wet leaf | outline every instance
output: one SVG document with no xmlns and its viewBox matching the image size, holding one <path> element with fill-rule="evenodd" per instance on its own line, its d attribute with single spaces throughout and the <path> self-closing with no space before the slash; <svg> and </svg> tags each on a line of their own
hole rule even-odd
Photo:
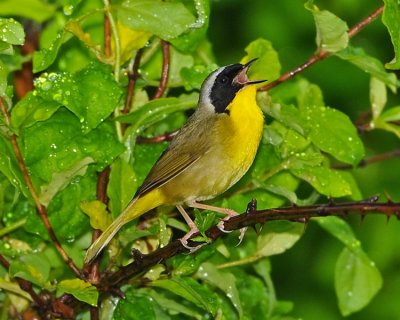
<svg viewBox="0 0 400 320">
<path fill-rule="evenodd" d="M 152 33 L 165 40 L 169 40 L 175 38 L 190 28 L 195 21 L 195 17 L 190 12 L 181 2 L 165 2 L 157 0 L 141 0 L 137 1 L 129 0 L 125 0 L 118 9 L 118 19 L 127 26 L 133 29 Z"/>
<path fill-rule="evenodd" d="M 70 294 L 74 296 L 75 298 L 92 306 L 97 306 L 97 302 L 99 293 L 96 287 L 87 282 L 80 279 L 69 279 L 60 281 L 57 286 L 57 290 L 61 292 Z"/>
</svg>

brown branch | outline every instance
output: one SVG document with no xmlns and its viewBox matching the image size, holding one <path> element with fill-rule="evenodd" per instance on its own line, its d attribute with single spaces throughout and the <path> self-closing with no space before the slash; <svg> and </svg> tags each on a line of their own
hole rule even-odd
<svg viewBox="0 0 400 320">
<path fill-rule="evenodd" d="M 380 154 L 374 155 L 370 157 L 361 160 L 356 167 L 357 168 L 361 168 L 377 162 L 386 160 L 397 157 L 400 157 L 400 149 L 399 149 L 391 151 Z M 341 164 L 336 164 L 332 166 L 333 169 L 337 169 L 342 170 L 347 169 L 351 169 L 356 168 L 353 166 L 348 164 L 344 164 L 340 163 Z"/>
<path fill-rule="evenodd" d="M 138 69 L 139 71 L 140 62 L 143 52 L 143 48 L 142 48 L 137 51 L 137 52 L 134 59 L 134 62 L 131 69 L 129 70 L 128 71 L 128 78 L 129 80 L 127 90 L 127 94 L 126 96 L 124 108 L 121 110 L 122 114 L 127 114 L 131 108 L 134 96 L 134 90 L 136 82 L 136 81 L 139 76 Z"/>
<path fill-rule="evenodd" d="M 162 39 L 161 44 L 162 44 L 163 60 L 162 70 L 160 82 L 159 86 L 156 91 L 153 97 L 153 99 L 157 99 L 163 96 L 164 93 L 167 87 L 170 63 L 170 44 Z"/>
<path fill-rule="evenodd" d="M 316 53 L 312 56 L 304 63 L 300 66 L 292 70 L 287 72 L 282 75 L 276 80 L 271 82 L 264 86 L 259 89 L 261 91 L 268 91 L 281 83 L 286 81 L 292 78 L 299 73 L 300 73 L 314 64 L 319 61 L 322 60 L 331 55 L 331 53 L 326 51 L 321 50 Z M 383 4 L 371 14 L 367 17 L 355 25 L 348 31 L 348 35 L 350 39 L 356 35 L 379 16 L 383 12 L 384 6 Z"/>
<path fill-rule="evenodd" d="M 36 192 L 31 179 L 23 158 L 17 141 L 17 136 L 14 134 L 10 134 L 10 139 L 15 154 L 21 171 L 23 175 L 28 189 L 36 207 L 37 212 L 45 227 L 54 245 L 64 260 L 78 277 L 80 277 L 80 271 L 64 249 L 59 241 L 56 236 L 48 218 L 47 213 L 45 207 L 41 205 L 39 198 Z M 5 120 L 5 124 L 10 128 L 10 118 L 2 97 L 0 97 L 0 108 Z"/>
<path fill-rule="evenodd" d="M 32 283 L 24 279 L 18 277 L 14 277 L 21 289 L 29 294 L 34 302 L 38 305 L 36 306 L 42 307 L 46 304 L 45 303 L 41 298 L 33 289 Z M 0 254 L 0 263 L 8 272 L 10 265 L 10 264 L 4 256 Z"/>
<path fill-rule="evenodd" d="M 225 234 L 226 231 L 238 230 L 245 227 L 253 226 L 257 224 L 264 224 L 269 221 L 279 220 L 300 222 L 305 223 L 314 217 L 329 216 L 341 216 L 350 213 L 356 213 L 363 217 L 368 213 L 377 213 L 386 215 L 388 218 L 394 215 L 400 219 L 400 203 L 377 203 L 379 197 L 374 197 L 358 202 L 335 204 L 333 203 L 313 205 L 301 207 L 295 206 L 280 208 L 262 210 L 256 211 L 256 201 L 252 200 L 248 205 L 246 212 L 231 218 L 224 222 L 225 233 L 216 226 L 209 228 L 205 233 L 210 240 L 213 241 Z M 134 260 L 133 262 L 121 268 L 113 274 L 105 275 L 97 289 L 103 292 L 110 292 L 117 286 L 119 286 L 134 276 L 140 275 L 154 265 L 165 262 L 168 259 L 180 253 L 189 252 L 177 239 L 166 246 L 148 254 L 144 255 L 136 250 L 132 252 Z M 197 242 L 190 242 L 191 247 L 200 244 Z M 193 237 L 197 236 L 196 233 Z"/>
<path fill-rule="evenodd" d="M 179 131 L 179 129 L 177 129 L 177 130 L 160 135 L 152 137 L 148 137 L 138 136 L 136 139 L 136 143 L 139 144 L 151 144 L 160 143 L 166 141 L 171 141 L 173 138 Z"/>
<path fill-rule="evenodd" d="M 34 75 L 32 69 L 32 59 L 23 63 L 21 70 L 17 70 L 14 74 L 14 85 L 16 96 L 18 100 L 22 99 L 26 94 L 34 89 L 33 82 Z M 31 54 L 38 48 L 39 30 L 39 25 L 31 21 L 27 21 L 24 26 L 25 31 L 26 35 L 26 40 L 21 48 L 21 52 L 24 57 Z"/>
<path fill-rule="evenodd" d="M 106 11 L 104 14 L 104 53 L 107 58 L 111 57 L 112 52 L 111 47 L 111 33 L 112 35 L 111 28 L 111 24 Z M 109 4 L 111 4 L 111 0 L 109 0 Z"/>
</svg>

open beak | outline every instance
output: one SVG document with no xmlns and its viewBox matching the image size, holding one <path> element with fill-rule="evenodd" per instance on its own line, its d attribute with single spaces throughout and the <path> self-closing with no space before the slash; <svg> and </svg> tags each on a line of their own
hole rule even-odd
<svg viewBox="0 0 400 320">
<path fill-rule="evenodd" d="M 233 82 L 235 82 L 241 85 L 247 86 L 246 85 L 261 83 L 266 81 L 268 80 L 249 80 L 247 73 L 250 67 L 258 58 L 256 58 L 251 60 L 242 66 L 244 67 L 242 68 L 234 79 Z"/>
</svg>

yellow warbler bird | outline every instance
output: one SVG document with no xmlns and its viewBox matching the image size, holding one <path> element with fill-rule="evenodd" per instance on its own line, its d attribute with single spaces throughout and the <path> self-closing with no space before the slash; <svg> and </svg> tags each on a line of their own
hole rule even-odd
<svg viewBox="0 0 400 320">
<path fill-rule="evenodd" d="M 209 209 L 229 215 L 233 215 L 234 211 L 210 206 L 197 202 L 213 198 L 225 191 L 237 182 L 247 171 L 253 162 L 261 139 L 263 128 L 263 114 L 256 102 L 256 89 L 255 84 L 265 80 L 250 81 L 246 73 L 255 59 L 245 64 L 234 64 L 219 68 L 208 76 L 202 85 L 197 109 L 178 133 L 153 167 L 134 197 L 126 208 L 88 249 L 85 258 L 85 263 L 91 262 L 109 242 L 122 226 L 152 209 L 162 205 L 176 205 L 191 229 L 181 240 L 182 244 L 189 248 L 186 241 L 198 230 L 183 208 L 183 203 L 192 208 Z"/>
</svg>

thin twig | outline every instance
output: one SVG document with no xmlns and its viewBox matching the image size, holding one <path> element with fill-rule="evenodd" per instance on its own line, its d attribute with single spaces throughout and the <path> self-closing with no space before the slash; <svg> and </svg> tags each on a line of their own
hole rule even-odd
<svg viewBox="0 0 400 320">
<path fill-rule="evenodd" d="M 107 11 L 104 14 L 104 53 L 107 58 L 109 58 L 110 57 L 112 53 L 111 48 L 111 27 L 109 17 Z M 110 3 L 111 1 L 111 0 L 108 2 Z"/>
<path fill-rule="evenodd" d="M 111 12 L 111 10 L 110 6 L 111 0 L 103 0 L 105 8 L 104 8 L 108 21 L 114 41 L 114 78 L 116 82 L 119 82 L 120 68 L 121 49 L 120 44 L 120 40 L 116 23 L 114 18 Z M 105 48 L 110 47 L 111 49 L 111 36 L 108 40 L 107 38 L 108 43 L 106 45 L 105 43 Z"/>
<path fill-rule="evenodd" d="M 160 82 L 159 86 L 156 91 L 153 97 L 153 99 L 157 99 L 163 96 L 164 93 L 167 87 L 170 63 L 170 46 L 168 42 L 163 40 L 161 42 L 162 46 L 163 58 L 163 61 L 162 70 Z"/>
<path fill-rule="evenodd" d="M 139 144 L 151 144 L 160 143 L 166 141 L 171 141 L 173 138 L 179 131 L 179 129 L 171 132 L 168 132 L 164 134 L 152 137 L 148 137 L 138 136 L 136 139 L 136 143 Z"/>
<path fill-rule="evenodd" d="M 396 149 L 398 150 L 395 150 L 371 156 L 360 161 L 356 167 L 359 168 L 365 167 L 371 164 L 381 161 L 387 160 L 393 158 L 400 157 L 400 149 Z M 340 163 L 341 164 L 336 164 L 332 166 L 332 168 L 341 170 L 346 169 L 352 169 L 355 167 L 353 166 L 348 164 L 344 164 Z"/>
<path fill-rule="evenodd" d="M 39 307 L 44 307 L 45 303 L 41 298 L 33 289 L 32 283 L 24 279 L 17 277 L 15 279 L 18 283 L 19 287 L 30 295 L 32 299 Z M 0 255 L 0 263 L 8 272 L 10 265 L 10 264 L 5 257 L 1 254 Z"/>
<path fill-rule="evenodd" d="M 214 226 L 208 229 L 205 233 L 210 241 L 214 241 L 229 231 L 238 230 L 243 228 L 276 220 L 291 221 L 305 223 L 314 217 L 331 216 L 341 216 L 350 213 L 355 213 L 363 217 L 368 213 L 385 214 L 388 218 L 394 215 L 400 219 L 400 203 L 377 203 L 378 197 L 374 197 L 358 202 L 336 204 L 332 203 L 312 205 L 303 207 L 295 206 L 280 208 L 261 210 L 257 211 L 254 200 L 248 204 L 248 209 L 245 213 L 235 216 L 224 222 L 224 228 L 225 232 L 221 231 L 218 226 Z M 105 275 L 98 289 L 104 292 L 109 292 L 113 287 L 122 285 L 126 280 L 142 273 L 157 264 L 165 262 L 168 259 L 180 253 L 188 252 L 188 249 L 184 247 L 180 241 L 176 240 L 166 246 L 155 251 L 149 254 L 144 255 L 137 251 L 133 252 L 133 262 L 121 268 L 113 274 Z M 190 245 L 194 246 L 199 245 L 199 242 L 191 242 Z M 193 237 L 197 237 L 196 233 Z"/>
<path fill-rule="evenodd" d="M 54 245 L 64 260 L 78 277 L 81 275 L 79 270 L 62 246 L 54 232 L 54 231 L 49 221 L 45 207 L 41 205 L 40 201 L 31 179 L 23 158 L 19 147 L 17 142 L 17 138 L 15 134 L 11 134 L 10 138 L 13 148 L 15 154 L 21 171 L 24 177 L 27 187 L 34 202 L 37 210 L 37 212 L 43 223 Z M 0 108 L 5 120 L 5 124 L 10 128 L 10 117 L 5 105 L 2 97 L 0 97 Z"/>
<path fill-rule="evenodd" d="M 292 78 L 299 73 L 300 73 L 314 64 L 319 61 L 322 60 L 331 55 L 331 53 L 326 51 L 321 50 L 316 53 L 312 56 L 304 63 L 300 66 L 292 70 L 285 73 L 276 80 L 271 82 L 264 86 L 259 89 L 261 91 L 267 91 L 275 87 L 281 83 L 286 81 Z M 352 27 L 348 32 L 349 38 L 352 38 L 378 17 L 383 11 L 385 5 L 382 5 L 370 15 Z"/>
<path fill-rule="evenodd" d="M 127 89 L 127 93 L 124 107 L 121 111 L 122 114 L 127 114 L 131 108 L 134 96 L 134 92 L 136 81 L 139 76 L 138 70 L 139 70 L 140 63 L 143 52 L 143 48 L 142 48 L 137 51 L 137 52 L 135 56 L 134 61 L 132 65 L 132 68 L 128 70 L 128 78 L 129 80 Z"/>
</svg>

